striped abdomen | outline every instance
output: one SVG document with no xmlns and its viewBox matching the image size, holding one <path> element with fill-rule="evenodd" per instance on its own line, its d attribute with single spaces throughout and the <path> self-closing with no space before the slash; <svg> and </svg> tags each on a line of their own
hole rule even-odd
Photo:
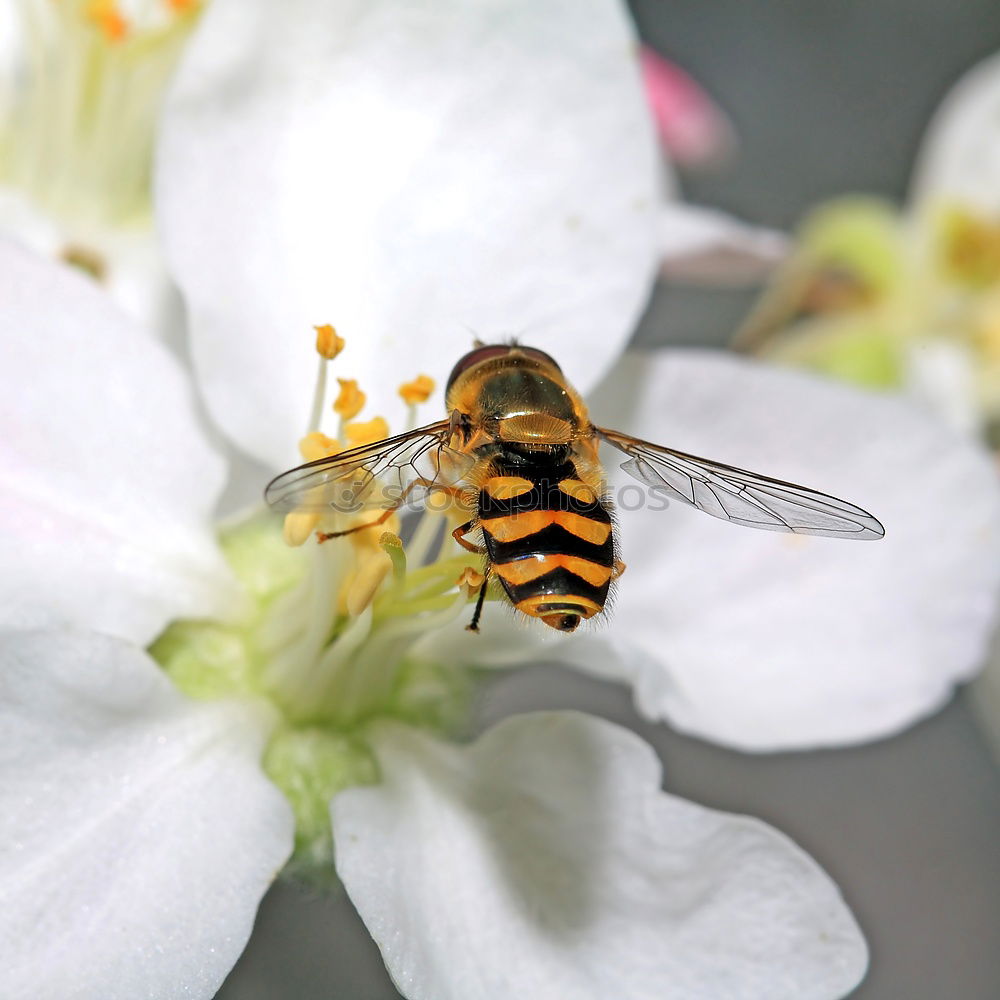
<svg viewBox="0 0 1000 1000">
<path fill-rule="evenodd" d="M 492 476 L 483 483 L 479 498 L 479 522 L 482 528 L 492 573 L 498 577 L 515 608 L 559 630 L 570 631 L 603 609 L 615 570 L 615 542 L 610 511 L 591 487 L 580 480 L 572 461 L 560 464 L 504 464 L 496 463 Z"/>
</svg>

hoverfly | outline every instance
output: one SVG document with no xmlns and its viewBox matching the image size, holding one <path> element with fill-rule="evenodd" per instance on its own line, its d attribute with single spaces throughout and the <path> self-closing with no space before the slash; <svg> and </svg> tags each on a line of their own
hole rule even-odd
<svg viewBox="0 0 1000 1000">
<path fill-rule="evenodd" d="M 299 466 L 275 478 L 266 489 L 266 501 L 279 512 L 383 509 L 380 518 L 325 537 L 342 535 L 383 522 L 417 489 L 442 492 L 472 515 L 452 532 L 462 547 L 484 554 L 486 581 L 495 576 L 514 609 L 566 633 L 604 610 L 612 583 L 625 569 L 618 555 L 614 520 L 597 448 L 603 441 L 628 457 L 621 467 L 644 484 L 714 516 L 742 525 L 769 530 L 860 539 L 881 539 L 885 530 L 875 517 L 855 505 L 812 490 L 650 443 L 591 423 L 584 402 L 551 357 L 540 350 L 515 344 L 480 345 L 460 358 L 450 375 L 445 392 L 448 418 L 408 432 Z M 470 628 L 477 631 L 487 584 L 482 584 Z M 481 531 L 482 545 L 469 541 L 467 535 Z M 385 477 L 395 478 L 394 493 L 387 493 Z"/>
</svg>

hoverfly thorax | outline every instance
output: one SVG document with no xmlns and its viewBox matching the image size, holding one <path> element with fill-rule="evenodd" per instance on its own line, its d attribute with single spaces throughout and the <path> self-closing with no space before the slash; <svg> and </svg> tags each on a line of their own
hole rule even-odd
<svg viewBox="0 0 1000 1000">
<path fill-rule="evenodd" d="M 586 408 L 578 393 L 570 386 L 555 361 L 541 351 L 513 346 L 490 346 L 478 348 L 464 356 L 455 366 L 446 389 L 448 411 L 462 413 L 481 434 L 474 447 L 505 442 L 543 451 L 548 447 L 567 446 L 586 435 L 589 424 Z"/>
</svg>

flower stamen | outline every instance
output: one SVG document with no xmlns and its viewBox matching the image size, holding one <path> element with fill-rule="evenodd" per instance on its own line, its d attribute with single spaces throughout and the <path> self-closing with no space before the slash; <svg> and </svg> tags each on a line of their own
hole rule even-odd
<svg viewBox="0 0 1000 1000">
<path fill-rule="evenodd" d="M 344 425 L 344 435 L 350 448 L 356 448 L 379 441 L 389 437 L 389 427 L 387 421 L 379 415 L 366 422 L 353 422 Z"/>
<path fill-rule="evenodd" d="M 362 410 L 366 401 L 366 394 L 359 389 L 358 382 L 352 379 L 337 379 L 341 389 L 333 405 L 333 410 L 340 417 L 342 427 L 344 422 L 353 420 Z"/>
<path fill-rule="evenodd" d="M 384 531 L 379 539 L 379 544 L 391 561 L 394 581 L 398 587 L 405 582 L 407 567 L 407 557 L 401 538 L 393 531 Z"/>
<path fill-rule="evenodd" d="M 331 438 L 319 431 L 311 431 L 299 441 L 299 450 L 305 462 L 310 462 L 333 456 L 343 450 L 340 442 Z"/>
<path fill-rule="evenodd" d="M 345 340 L 338 335 L 334 327 L 329 324 L 313 326 L 316 333 L 316 351 L 324 360 L 333 360 L 342 352 L 345 346 Z"/>
<path fill-rule="evenodd" d="M 335 330 L 330 324 L 314 327 L 316 334 L 315 348 L 319 358 L 318 368 L 310 417 L 307 430 L 307 435 L 320 430 L 327 387 L 327 364 L 341 352 L 344 346 L 344 340 L 337 335 Z"/>
<path fill-rule="evenodd" d="M 417 406 L 427 401 L 435 389 L 435 381 L 427 375 L 421 374 L 411 381 L 401 385 L 398 390 L 398 394 L 407 405 L 408 409 L 407 429 L 412 430 L 417 426 L 416 417 Z"/>
<path fill-rule="evenodd" d="M 130 27 L 129 23 L 113 0 L 96 0 L 87 7 L 85 14 L 86 19 L 98 27 L 108 41 L 114 43 L 121 43 L 129 33 Z"/>
<path fill-rule="evenodd" d="M 303 545 L 317 527 L 321 516 L 317 513 L 300 511 L 290 512 L 285 517 L 283 527 L 283 537 L 287 545 L 297 547 Z"/>
</svg>

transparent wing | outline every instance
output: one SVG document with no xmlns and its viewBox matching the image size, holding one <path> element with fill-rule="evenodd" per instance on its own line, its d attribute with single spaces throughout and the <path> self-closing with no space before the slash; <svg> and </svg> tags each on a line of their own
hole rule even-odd
<svg viewBox="0 0 1000 1000">
<path fill-rule="evenodd" d="M 807 488 L 646 442 L 613 430 L 595 428 L 599 437 L 629 457 L 620 467 L 645 485 L 667 489 L 669 498 L 679 500 L 714 516 L 747 526 L 767 530 L 870 540 L 884 537 L 884 529 L 879 520 L 863 509 L 845 501 Z"/>
<path fill-rule="evenodd" d="M 473 459 L 448 447 L 449 422 L 444 420 L 402 434 L 308 463 L 283 473 L 269 483 L 265 491 L 265 499 L 270 506 L 280 512 L 302 511 L 355 513 L 363 509 L 396 507 L 408 489 L 418 486 L 424 491 L 453 485 L 465 475 L 474 463 Z"/>
</svg>

